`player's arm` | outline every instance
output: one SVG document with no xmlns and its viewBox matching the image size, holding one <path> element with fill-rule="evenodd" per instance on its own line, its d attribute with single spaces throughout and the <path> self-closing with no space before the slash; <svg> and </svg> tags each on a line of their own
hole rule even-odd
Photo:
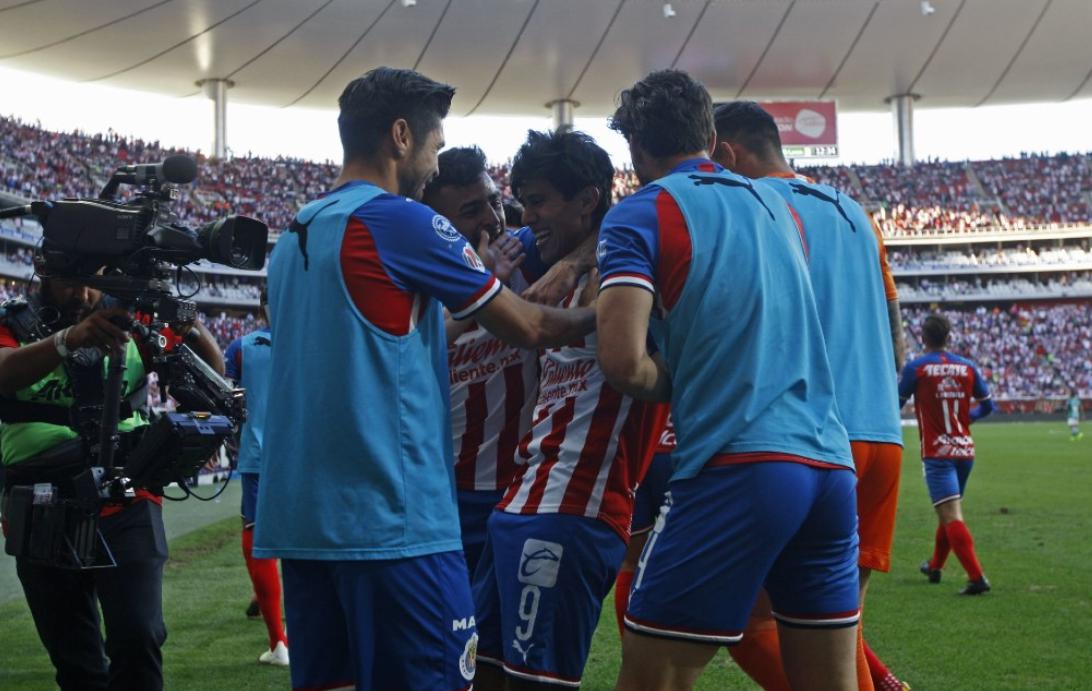
<svg viewBox="0 0 1092 691">
<path fill-rule="evenodd" d="M 646 188 L 610 211 L 604 219 L 599 237 L 598 260 L 602 277 L 601 292 L 597 306 L 597 340 L 600 365 L 608 381 L 619 391 L 639 399 L 665 401 L 671 398 L 671 382 L 663 362 L 649 353 L 648 343 L 650 319 L 656 296 L 655 279 L 659 253 L 659 214 L 657 200 L 660 193 L 659 188 Z M 669 197 L 664 200 L 665 205 L 673 202 Z"/>
<path fill-rule="evenodd" d="M 902 372 L 898 386 L 899 404 L 900 409 L 907 403 L 910 398 L 914 396 L 917 384 L 916 371 L 916 367 L 912 361 L 904 366 Z"/>
<path fill-rule="evenodd" d="M 649 319 L 653 305 L 653 294 L 646 289 L 627 285 L 616 285 L 602 292 L 597 303 L 597 321 L 598 359 L 605 376 L 610 384 L 624 394 L 643 400 L 669 401 L 671 393 L 671 383 L 662 360 L 654 358 L 647 350 Z"/>
<path fill-rule="evenodd" d="M 981 373 L 977 367 L 972 367 L 974 381 L 972 393 L 977 404 L 969 412 L 970 421 L 973 423 L 991 414 L 995 409 L 988 386 L 985 381 Z"/>
<path fill-rule="evenodd" d="M 597 236 L 593 233 L 568 255 L 556 262 L 521 295 L 526 301 L 549 305 L 556 305 L 574 290 L 581 277 L 596 266 L 596 253 Z"/>
<path fill-rule="evenodd" d="M 560 346 L 578 339 L 594 330 L 594 310 L 583 306 L 573 309 L 548 308 L 526 302 L 504 287 L 500 280 L 487 270 L 470 244 L 452 229 L 445 230 L 445 220 L 423 205 L 399 203 L 389 205 L 388 221 L 400 229 L 400 233 L 376 233 L 374 237 L 384 265 L 398 284 L 434 297 L 444 304 L 453 320 L 459 321 L 473 318 L 501 339 L 517 347 L 532 348 Z"/>
<path fill-rule="evenodd" d="M 891 333 L 894 353 L 896 371 L 900 371 L 905 363 L 906 351 L 905 335 L 903 329 L 900 306 L 896 287 L 888 259 L 882 232 L 873 218 L 870 223 L 877 240 L 880 267 L 883 278 L 889 318 L 889 325 Z"/>
<path fill-rule="evenodd" d="M 559 347 L 574 342 L 591 332 L 595 327 L 595 308 L 585 306 L 567 309 L 542 306 L 526 301 L 508 289 L 502 289 L 492 300 L 475 314 L 475 319 L 500 339 L 512 345 L 523 348 Z M 589 303 L 587 291 L 580 300 L 582 305 Z M 594 281 L 589 281 L 589 285 L 594 285 Z"/>
</svg>

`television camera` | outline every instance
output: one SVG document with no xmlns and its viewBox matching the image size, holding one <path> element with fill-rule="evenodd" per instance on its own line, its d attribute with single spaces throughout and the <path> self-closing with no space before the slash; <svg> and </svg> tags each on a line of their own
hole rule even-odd
<svg viewBox="0 0 1092 691">
<path fill-rule="evenodd" d="M 210 368 L 182 341 L 196 320 L 196 303 L 175 294 L 169 279 L 180 276 L 186 266 L 203 259 L 239 269 L 257 270 L 264 266 L 268 229 L 262 222 L 243 216 L 230 216 L 193 229 L 182 225 L 169 207 L 180 196 L 174 184 L 188 184 L 197 177 L 195 161 L 178 154 L 158 163 L 122 167 L 116 170 L 97 198 L 36 202 L 0 211 L 0 218 L 35 216 L 43 228 L 43 239 L 34 259 L 40 276 L 95 288 L 133 315 L 117 324 L 130 332 L 151 362 L 151 369 L 178 403 L 178 412 L 152 413 L 149 424 L 123 438 L 117 428 L 123 407 L 124 347 L 115 347 L 108 355 L 104 393 L 98 400 L 75 401 L 78 439 L 25 464 L 48 469 L 37 479 L 12 486 L 6 511 L 10 526 L 6 552 L 50 565 L 78 569 L 112 565 L 113 560 L 97 529 L 98 512 L 104 501 L 126 501 L 140 488 L 160 489 L 173 481 L 182 486 L 246 420 L 245 395 Z M 74 363 L 100 362 L 101 354 L 93 350 L 73 354 Z M 140 186 L 129 201 L 115 200 L 120 184 Z M 50 329 L 36 318 L 28 331 L 36 338 L 49 337 Z"/>
</svg>

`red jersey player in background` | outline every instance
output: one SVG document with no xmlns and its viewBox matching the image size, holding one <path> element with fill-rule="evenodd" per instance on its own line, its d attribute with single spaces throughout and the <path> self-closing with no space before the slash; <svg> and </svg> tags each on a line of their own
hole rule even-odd
<svg viewBox="0 0 1092 691">
<path fill-rule="evenodd" d="M 931 583 L 939 583 L 943 566 L 950 550 L 954 552 L 967 573 L 968 581 L 959 594 L 976 595 L 990 591 L 990 585 L 983 572 L 976 555 L 972 536 L 963 520 L 961 501 L 975 458 L 974 443 L 970 433 L 970 424 L 992 412 L 993 406 L 987 385 L 975 364 L 969 360 L 946 351 L 951 329 L 949 321 L 941 315 L 934 314 L 925 318 L 921 336 L 927 352 L 906 364 L 899 385 L 900 405 L 913 397 L 918 421 L 925 480 L 939 520 L 933 556 L 920 567 Z"/>
</svg>

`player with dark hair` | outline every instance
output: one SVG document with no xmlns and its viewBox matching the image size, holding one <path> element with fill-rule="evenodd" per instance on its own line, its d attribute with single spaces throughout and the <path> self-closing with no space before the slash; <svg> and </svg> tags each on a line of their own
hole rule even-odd
<svg viewBox="0 0 1092 691">
<path fill-rule="evenodd" d="M 529 427 L 538 385 L 538 360 L 536 351 L 517 348 L 503 342 L 471 318 L 460 322 L 449 321 L 447 331 L 452 433 L 455 476 L 463 549 L 470 575 L 474 572 L 486 539 L 486 522 L 516 473 L 515 454 L 517 444 Z M 487 169 L 485 155 L 477 146 L 448 149 L 439 155 L 439 173 L 426 185 L 423 202 L 451 221 L 456 230 L 475 247 L 485 263 L 510 290 L 520 293 L 543 271 L 533 245 L 535 239 L 528 228 L 513 233 L 505 230 L 500 194 Z"/>
<path fill-rule="evenodd" d="M 486 546 L 473 580 L 480 636 L 480 666 L 475 688 L 487 690 L 579 685 L 602 604 L 611 587 L 628 540 L 634 490 L 647 465 L 664 421 L 665 407 L 636 401 L 607 384 L 596 360 L 595 333 L 541 353 L 538 392 L 530 429 L 518 446 L 516 475 L 489 521 Z M 613 167 L 607 153 L 585 134 L 573 131 L 561 133 L 531 132 L 511 164 L 512 189 L 524 205 L 524 219 L 534 234 L 536 246 L 546 264 L 557 262 L 595 236 L 611 201 Z M 587 273 L 561 306 L 573 306 L 578 291 L 596 287 L 594 272 Z"/>
<path fill-rule="evenodd" d="M 932 557 L 921 564 L 920 570 L 933 583 L 940 583 L 943 566 L 950 551 L 954 551 L 967 574 L 968 582 L 959 592 L 964 595 L 979 595 L 991 589 L 976 556 L 973 538 L 963 519 L 961 505 L 966 483 L 974 464 L 975 451 L 969 425 L 994 411 L 987 383 L 973 362 L 947 351 L 951 327 L 949 320 L 941 314 L 929 314 L 922 324 L 922 340 L 927 353 L 905 364 L 898 387 L 900 406 L 914 397 L 926 484 L 939 520 Z"/>
<path fill-rule="evenodd" d="M 808 266 L 834 379 L 839 411 L 848 433 L 856 466 L 861 597 L 862 607 L 871 570 L 889 571 L 902 461 L 902 434 L 897 399 L 897 382 L 903 359 L 902 327 L 897 294 L 880 233 L 862 207 L 840 190 L 795 173 L 784 158 L 778 129 L 773 117 L 754 101 L 735 101 L 718 106 L 714 112 L 717 141 L 713 159 L 727 169 L 771 187 L 785 199 L 800 224 L 807 248 Z M 781 668 L 776 629 L 767 626 L 759 635 L 748 636 L 732 655 L 750 675 Z M 904 686 L 860 639 L 858 678 L 861 689 L 876 688 L 898 691 Z"/>
<path fill-rule="evenodd" d="M 460 540 L 453 478 L 443 303 L 456 320 L 472 317 L 506 341 L 528 348 L 568 342 L 591 330 L 590 309 L 556 310 L 524 302 L 486 270 L 474 248 L 444 217 L 416 201 L 437 170 L 437 154 L 443 147 L 443 125 L 455 89 L 414 72 L 383 67 L 350 82 L 340 97 L 339 125 L 344 151 L 343 168 L 331 191 L 305 206 L 276 244 L 269 266 L 269 290 L 273 345 L 269 398 L 253 555 L 258 558 L 281 558 L 288 628 L 293 634 L 291 681 L 296 688 L 469 688 L 474 677 L 477 639 L 472 599 Z"/>
<path fill-rule="evenodd" d="M 726 171 L 708 158 L 715 142 L 711 99 L 703 86 L 681 71 L 656 71 L 623 92 L 610 126 L 627 138 L 636 174 L 646 186 L 607 213 L 600 236 L 601 293 L 597 305 L 598 355 L 607 380 L 621 391 L 642 399 L 669 400 L 678 443 L 671 456 L 675 467 L 666 500 L 640 560 L 626 615 L 619 689 L 689 689 L 719 647 L 739 642 L 759 591 L 765 584 L 777 619 L 786 673 L 794 687 L 814 689 L 856 689 L 854 658 L 859 597 L 855 483 L 849 440 L 838 415 L 833 382 L 800 234 L 784 201 L 772 189 Z M 660 355 L 648 354 L 649 327 Z"/>
<path fill-rule="evenodd" d="M 246 566 L 254 591 L 258 610 L 266 625 L 269 638 L 269 650 L 258 657 L 260 663 L 281 666 L 289 666 L 287 642 L 282 619 L 281 586 L 276 559 L 255 559 L 252 554 L 257 499 L 260 479 L 262 446 L 272 341 L 270 328 L 266 326 L 234 340 L 225 351 L 225 375 L 246 390 L 247 402 L 247 417 L 239 436 L 237 468 L 242 486 L 241 514 L 242 518 L 242 549 Z M 269 322 L 267 291 L 263 288 L 259 298 L 260 308 Z"/>
</svg>

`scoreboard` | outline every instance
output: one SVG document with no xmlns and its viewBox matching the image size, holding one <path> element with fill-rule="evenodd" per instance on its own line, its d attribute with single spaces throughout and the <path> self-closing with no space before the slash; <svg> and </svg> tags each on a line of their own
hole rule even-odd
<svg viewBox="0 0 1092 691">
<path fill-rule="evenodd" d="M 786 158 L 832 158 L 838 156 L 838 147 L 836 105 L 834 101 L 779 101 L 777 102 L 760 102 L 759 105 L 773 117 L 777 125 L 781 139 L 783 151 Z"/>
</svg>

